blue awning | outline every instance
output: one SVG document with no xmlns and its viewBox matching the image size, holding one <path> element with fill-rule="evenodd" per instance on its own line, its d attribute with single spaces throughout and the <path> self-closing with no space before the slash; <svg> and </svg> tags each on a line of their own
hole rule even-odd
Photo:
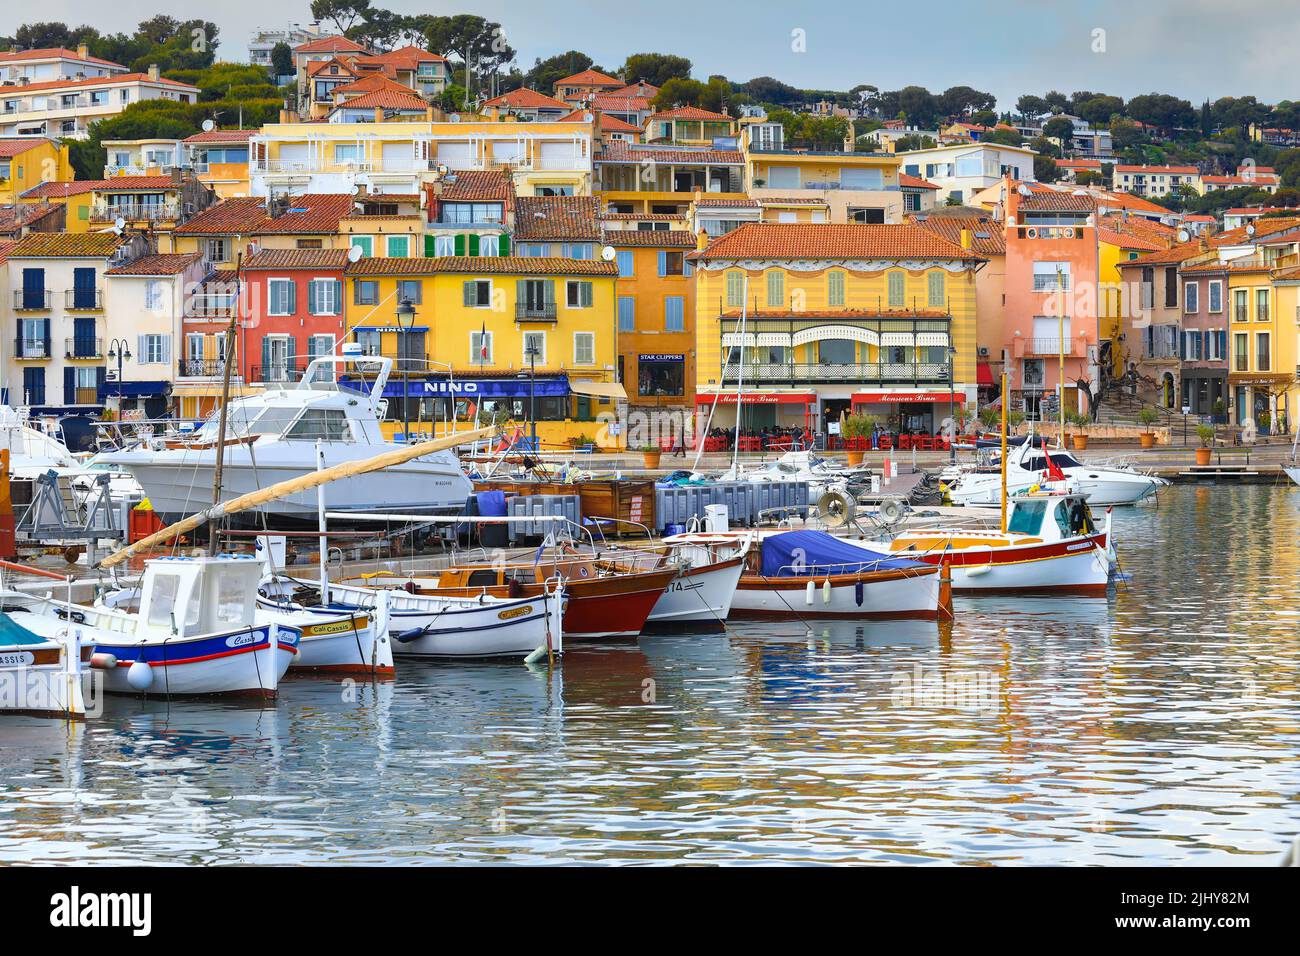
<svg viewBox="0 0 1300 956">
<path fill-rule="evenodd" d="M 566 397 L 570 391 L 567 375 L 536 376 L 534 381 L 527 376 L 494 378 L 456 378 L 453 382 L 445 378 L 411 377 L 405 383 L 400 373 L 394 373 L 383 389 L 383 398 L 400 398 L 405 393 L 409 397 L 450 397 L 470 399 L 525 398 L 532 394 L 538 397 Z M 359 390 L 368 390 L 369 384 L 358 381 L 354 377 L 340 376 L 339 386 Z"/>
<path fill-rule="evenodd" d="M 166 381 L 106 381 L 99 385 L 98 397 L 101 402 L 108 396 L 133 397 L 141 397 L 163 395 L 168 391 L 171 383 Z"/>
</svg>

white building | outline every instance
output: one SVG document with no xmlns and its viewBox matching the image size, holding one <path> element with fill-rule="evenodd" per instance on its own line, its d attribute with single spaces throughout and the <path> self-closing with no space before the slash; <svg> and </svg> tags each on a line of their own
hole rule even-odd
<svg viewBox="0 0 1300 956">
<path fill-rule="evenodd" d="M 168 99 L 186 103 L 196 103 L 199 95 L 199 88 L 160 77 L 157 66 L 150 66 L 148 73 L 121 73 L 81 79 L 57 79 L 39 82 L 20 81 L 0 86 L 0 137 L 29 136 L 86 139 L 90 123 L 118 116 L 129 104 L 145 100 Z"/>
<path fill-rule="evenodd" d="M 988 143 L 967 143 L 898 153 L 902 162 L 901 173 L 923 179 L 939 188 L 935 204 L 942 205 L 950 199 L 963 204 L 969 203 L 977 193 L 997 183 L 1008 174 L 1016 181 L 1035 182 L 1034 167 L 1035 151 L 1030 148 Z"/>
<path fill-rule="evenodd" d="M 254 31 L 248 45 L 250 64 L 270 68 L 272 64 L 272 52 L 276 45 L 283 43 L 292 49 L 309 41 L 320 38 L 322 33 L 318 22 L 312 22 L 304 26 L 293 22 L 283 29 L 271 29 Z"/>
</svg>

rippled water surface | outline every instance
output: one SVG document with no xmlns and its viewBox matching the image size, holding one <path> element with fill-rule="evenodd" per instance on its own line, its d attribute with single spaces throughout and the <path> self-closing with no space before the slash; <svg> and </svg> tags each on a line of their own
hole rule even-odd
<svg viewBox="0 0 1300 956">
<path fill-rule="evenodd" d="M 958 599 L 956 624 L 741 624 L 728 634 L 642 638 L 638 645 L 571 652 L 554 674 L 513 664 L 403 665 L 395 682 L 347 690 L 336 682 L 292 679 L 273 708 L 110 699 L 103 717 L 76 728 L 22 717 L 0 719 L 0 861 L 138 863 L 714 862 L 1131 863 L 1272 864 L 1300 823 L 1300 598 L 1300 490 L 1177 488 L 1162 495 L 1159 506 L 1116 511 L 1122 564 L 1132 579 L 1106 599 Z"/>
</svg>

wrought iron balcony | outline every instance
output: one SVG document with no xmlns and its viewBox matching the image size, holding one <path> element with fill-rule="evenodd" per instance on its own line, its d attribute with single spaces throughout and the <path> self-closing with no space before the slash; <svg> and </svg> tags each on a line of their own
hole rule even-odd
<svg viewBox="0 0 1300 956">
<path fill-rule="evenodd" d="M 726 365 L 722 371 L 723 384 L 732 385 L 740 383 L 757 385 L 799 385 L 832 384 L 899 385 L 944 384 L 950 381 L 951 369 L 948 363 L 923 363 L 876 362 L 872 363 L 779 363 L 745 364 L 742 376 L 739 364 Z"/>
<path fill-rule="evenodd" d="M 516 309 L 516 321 L 557 321 L 557 309 L 556 304 L 552 302 L 539 305 L 531 305 L 521 302 L 517 302 Z"/>
<path fill-rule="evenodd" d="M 20 336 L 15 341 L 14 358 L 18 360 L 39 359 L 48 359 L 51 354 L 51 344 L 49 338 L 24 338 Z"/>
<path fill-rule="evenodd" d="M 65 291 L 65 309 L 69 311 L 103 311 L 103 291 L 98 289 L 71 289 Z"/>
<path fill-rule="evenodd" d="M 22 289 L 13 291 L 14 311 L 50 311 L 52 294 L 51 290 L 39 290 Z"/>
<path fill-rule="evenodd" d="M 178 372 L 180 377 L 210 378 L 224 376 L 224 360 L 195 360 L 180 360 Z M 232 377 L 237 377 L 237 370 L 232 368 Z"/>
<path fill-rule="evenodd" d="M 65 340 L 65 357 L 69 359 L 98 359 L 104 357 L 102 338 L 82 337 L 72 337 Z"/>
<path fill-rule="evenodd" d="M 264 366 L 252 366 L 252 381 L 270 384 L 280 384 L 297 382 L 301 379 L 305 368 L 294 363 L 281 363 Z"/>
</svg>

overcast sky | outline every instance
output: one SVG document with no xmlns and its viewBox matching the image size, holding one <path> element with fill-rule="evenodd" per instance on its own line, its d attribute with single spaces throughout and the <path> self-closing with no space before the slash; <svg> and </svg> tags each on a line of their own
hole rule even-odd
<svg viewBox="0 0 1300 956">
<path fill-rule="evenodd" d="M 937 92 L 959 83 L 995 93 L 1001 109 L 1012 109 L 1020 92 L 1092 90 L 1128 97 L 1154 91 L 1173 93 L 1198 104 L 1207 97 L 1254 94 L 1264 102 L 1300 98 L 1300 82 L 1293 65 L 1293 42 L 1300 24 L 1300 2 L 1288 0 L 1017 0 L 988 3 L 956 0 L 828 2 L 824 0 L 751 0 L 718 3 L 678 0 L 482 0 L 472 3 L 413 0 L 390 0 L 376 4 L 402 13 L 476 13 L 502 24 L 524 70 L 537 58 L 577 48 L 613 70 L 632 52 L 669 52 L 689 56 L 700 79 L 719 72 L 735 82 L 766 74 L 798 87 L 846 89 L 863 82 L 888 90 L 915 83 Z M 220 58 L 245 59 L 247 39 L 254 29 L 310 20 L 309 1 L 223 0 L 210 4 L 164 0 L 49 0 L 36 4 L 13 1 L 0 12 L 0 34 L 11 34 L 19 23 L 33 19 L 62 20 L 72 26 L 87 23 L 104 32 L 130 31 L 137 22 L 159 12 L 215 20 L 222 30 Z M 803 31 L 804 52 L 794 50 L 794 31 Z"/>
</svg>

